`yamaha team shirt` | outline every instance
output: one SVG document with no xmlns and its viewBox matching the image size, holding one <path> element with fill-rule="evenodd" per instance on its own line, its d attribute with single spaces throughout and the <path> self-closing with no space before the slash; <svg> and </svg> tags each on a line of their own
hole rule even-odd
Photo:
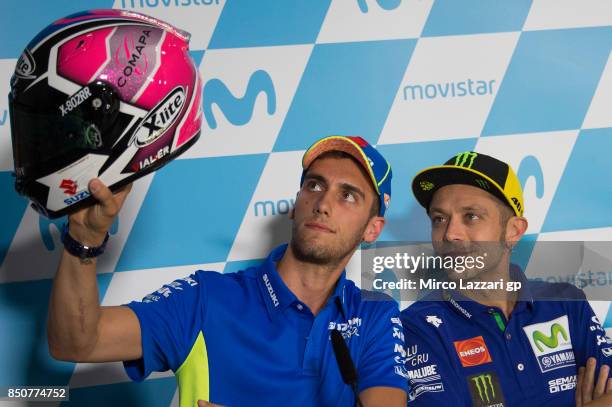
<svg viewBox="0 0 612 407">
<path fill-rule="evenodd" d="M 468 406 L 574 406 L 577 369 L 586 365 L 586 360 L 593 355 L 598 361 L 598 367 L 603 364 L 612 364 L 612 342 L 605 333 L 582 291 L 568 284 L 555 284 L 528 281 L 520 271 L 511 275 L 522 283 L 519 300 L 507 321 L 499 308 L 483 305 L 471 300 L 455 291 L 431 292 L 427 297 L 402 311 L 401 316 L 404 327 L 407 350 L 406 358 L 410 388 L 408 405 L 413 406 L 455 405 Z M 573 298 L 582 300 L 552 301 L 534 300 L 534 298 Z"/>
<path fill-rule="evenodd" d="M 170 283 L 144 298 L 142 302 L 132 302 L 128 305 L 137 315 L 141 328 L 143 357 L 139 360 L 123 362 L 131 380 L 142 381 L 153 371 L 173 370 L 177 379 L 181 406 L 195 406 L 199 398 L 227 406 L 258 405 L 275 406 L 353 406 L 355 401 L 351 389 L 343 383 L 330 340 L 330 330 L 339 330 L 345 339 L 358 373 L 358 393 L 372 386 L 387 386 L 407 390 L 406 374 L 401 355 L 404 351 L 402 328 L 396 301 L 389 299 L 382 301 L 364 301 L 360 290 L 343 273 L 325 306 L 316 316 L 285 286 L 276 269 L 275 262 L 281 259 L 286 249 L 285 244 L 272 252 L 262 265 L 234 273 L 222 274 L 210 271 L 198 271 L 190 276 Z"/>
</svg>

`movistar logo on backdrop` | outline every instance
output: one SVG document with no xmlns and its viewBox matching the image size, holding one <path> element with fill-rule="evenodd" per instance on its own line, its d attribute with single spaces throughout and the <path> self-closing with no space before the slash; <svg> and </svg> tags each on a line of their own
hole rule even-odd
<svg viewBox="0 0 612 407">
<path fill-rule="evenodd" d="M 267 100 L 267 111 L 268 115 L 273 115 L 276 111 L 276 95 L 274 85 L 270 76 L 265 70 L 257 70 L 250 76 L 245 94 L 241 97 L 235 97 L 228 88 L 225 83 L 218 79 L 212 79 L 206 82 L 203 89 L 203 108 L 205 117 L 209 127 L 212 129 L 217 129 L 217 121 L 213 113 L 212 107 L 215 103 L 230 123 L 237 126 L 241 126 L 247 124 L 251 120 L 256 100 L 260 93 L 265 93 Z"/>
<path fill-rule="evenodd" d="M 544 194 L 544 176 L 542 168 L 539 161 L 536 157 L 532 155 L 528 155 L 523 158 L 520 163 L 517 172 L 517 176 L 522 187 L 525 188 L 527 180 L 531 177 L 535 180 L 536 186 L 536 194 L 537 198 L 541 199 Z"/>
<path fill-rule="evenodd" d="M 393 10 L 400 6 L 402 0 L 375 0 L 379 7 L 385 10 Z M 368 2 L 374 3 L 374 0 L 356 0 L 359 7 L 362 13 L 368 13 L 369 9 Z"/>
<path fill-rule="evenodd" d="M 575 366 L 575 356 L 573 350 L 567 314 L 553 320 L 523 327 L 539 365 L 542 373 L 561 368 Z"/>
<path fill-rule="evenodd" d="M 406 101 L 411 101 L 427 99 L 467 97 L 493 95 L 494 89 L 495 79 L 487 80 L 476 80 L 468 79 L 464 81 L 455 81 L 435 83 L 419 84 L 408 84 L 403 87 L 403 99 Z"/>
<path fill-rule="evenodd" d="M 138 7 L 143 8 L 174 7 L 202 6 L 219 5 L 221 0 L 121 0 L 121 8 L 134 8 Z"/>
<path fill-rule="evenodd" d="M 289 214 L 294 207 L 295 203 L 295 199 L 283 199 L 275 201 L 269 200 L 264 200 L 256 201 L 253 206 L 254 211 L 254 215 L 257 217 L 261 216 L 266 217 L 266 216 L 285 215 Z"/>
<path fill-rule="evenodd" d="M 5 125 L 7 119 L 8 113 L 7 109 L 3 109 L 1 114 L 0 117 L 0 126 L 4 126 L 4 123 Z"/>
</svg>

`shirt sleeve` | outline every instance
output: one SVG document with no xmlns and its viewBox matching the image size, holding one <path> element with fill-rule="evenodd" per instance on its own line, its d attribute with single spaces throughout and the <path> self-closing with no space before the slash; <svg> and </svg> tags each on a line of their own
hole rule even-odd
<svg viewBox="0 0 612 407">
<path fill-rule="evenodd" d="M 595 314 L 589 302 L 585 300 L 579 302 L 579 320 L 573 334 L 578 335 L 578 341 L 579 347 L 575 349 L 576 355 L 577 367 L 585 366 L 586 362 L 589 357 L 595 357 L 597 361 L 598 370 L 600 366 L 606 364 L 612 367 L 612 339 L 607 335 L 598 318 Z M 612 370 L 609 376 L 612 377 Z"/>
<path fill-rule="evenodd" d="M 404 349 L 404 343 L 398 307 L 396 301 L 390 300 L 388 301 L 371 301 L 379 312 L 372 313 L 370 321 L 371 326 L 368 330 L 368 336 L 362 355 L 357 366 L 358 381 L 358 392 L 360 393 L 367 388 L 381 386 L 399 388 L 407 392 L 407 384 L 403 357 Z"/>
<path fill-rule="evenodd" d="M 408 399 L 408 406 L 463 405 L 465 383 L 459 382 L 449 356 L 444 350 L 444 344 L 439 342 L 439 336 L 434 333 L 428 332 L 428 327 L 422 327 L 416 322 L 416 318 L 411 318 L 407 314 L 402 314 L 402 322 L 405 336 L 406 348 L 406 358 L 407 380 L 409 388 Z"/>
<path fill-rule="evenodd" d="M 153 371 L 177 370 L 187 356 L 204 320 L 205 298 L 204 272 L 198 272 L 184 278 L 178 279 L 145 296 L 141 301 L 134 301 L 126 305 L 134 311 L 140 323 L 142 350 L 142 356 L 139 360 L 124 361 L 124 367 L 129 377 L 135 381 L 142 381 Z"/>
</svg>

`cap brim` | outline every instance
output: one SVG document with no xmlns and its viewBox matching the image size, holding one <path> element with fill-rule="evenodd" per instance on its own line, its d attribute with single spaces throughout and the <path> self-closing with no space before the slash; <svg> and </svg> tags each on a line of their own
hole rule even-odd
<svg viewBox="0 0 612 407">
<path fill-rule="evenodd" d="M 451 165 L 441 165 L 427 168 L 417 173 L 412 182 L 412 190 L 415 197 L 420 204 L 428 211 L 434 194 L 440 188 L 447 185 L 462 184 L 476 187 L 490 193 L 509 206 L 517 216 L 521 216 L 516 211 L 508 197 L 506 197 L 501 186 L 496 182 L 485 174 L 473 169 Z"/>
<path fill-rule="evenodd" d="M 305 153 L 303 157 L 302 164 L 303 170 L 306 170 L 316 158 L 325 153 L 331 151 L 340 151 L 350 155 L 358 161 L 366 171 L 368 173 L 378 195 L 380 195 L 380 191 L 373 171 L 365 154 L 359 145 L 348 138 L 341 136 L 332 136 L 320 140 L 309 148 Z"/>
</svg>

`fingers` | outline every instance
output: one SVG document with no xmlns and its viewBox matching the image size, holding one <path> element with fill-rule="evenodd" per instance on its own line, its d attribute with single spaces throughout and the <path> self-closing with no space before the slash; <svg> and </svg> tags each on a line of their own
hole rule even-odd
<svg viewBox="0 0 612 407">
<path fill-rule="evenodd" d="M 197 403 L 198 407 L 223 407 L 217 404 L 214 404 L 204 400 L 197 400 L 199 401 Z"/>
<path fill-rule="evenodd" d="M 580 367 L 578 371 L 576 387 L 575 400 L 576 398 L 576 407 L 582 407 L 582 389 L 584 380 L 585 372 L 585 367 Z"/>
<path fill-rule="evenodd" d="M 583 381 L 582 392 L 582 403 L 586 403 L 592 400 L 596 362 L 595 358 L 591 357 L 587 361 L 586 368 Z"/>
<path fill-rule="evenodd" d="M 610 369 L 608 365 L 604 365 L 600 367 L 600 368 L 598 377 L 593 394 L 593 398 L 596 399 L 600 398 L 606 390 L 606 386 Z"/>
<path fill-rule="evenodd" d="M 132 188 L 132 183 L 131 183 L 124 186 L 120 189 L 114 194 L 115 198 L 116 201 L 120 209 L 122 207 L 124 202 Z"/>
<path fill-rule="evenodd" d="M 91 193 L 98 202 L 100 206 L 100 210 L 101 214 L 107 217 L 114 217 L 117 213 L 119 208 L 118 204 L 115 200 L 111 190 L 98 179 L 95 178 L 90 181 L 88 186 Z"/>
<path fill-rule="evenodd" d="M 612 378 L 608 379 L 606 390 L 606 394 L 612 394 Z"/>
</svg>

